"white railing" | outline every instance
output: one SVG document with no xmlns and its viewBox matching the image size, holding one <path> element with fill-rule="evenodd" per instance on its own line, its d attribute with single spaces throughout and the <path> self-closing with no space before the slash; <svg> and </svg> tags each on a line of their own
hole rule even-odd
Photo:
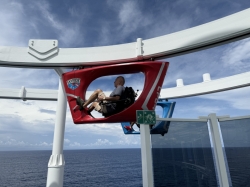
<svg viewBox="0 0 250 187">
<path fill-rule="evenodd" d="M 194 96 L 213 93 L 245 87 L 250 86 L 250 72 L 244 73 L 215 80 L 211 80 L 209 75 L 205 74 L 203 82 L 195 84 L 186 85 L 182 85 L 178 84 L 179 81 L 177 80 L 177 86 L 172 88 L 166 88 L 162 89 L 160 94 L 160 98 L 167 99 L 172 99 L 177 98 Z M 46 100 L 57 101 L 58 90 L 40 89 L 33 89 L 22 87 L 19 89 L 12 89 L 0 88 L 0 98 L 11 99 L 34 100 Z M 85 96 L 89 97 L 91 93 L 89 90 Z M 139 95 L 141 94 L 141 90 L 138 94 Z M 107 94 L 112 92 L 110 90 Z"/>
</svg>

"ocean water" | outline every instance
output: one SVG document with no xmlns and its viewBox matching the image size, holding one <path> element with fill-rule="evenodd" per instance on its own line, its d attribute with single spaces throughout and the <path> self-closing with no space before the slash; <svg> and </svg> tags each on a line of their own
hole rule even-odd
<svg viewBox="0 0 250 187">
<path fill-rule="evenodd" d="M 142 187 L 141 157 L 140 149 L 101 149 L 99 150 L 68 150 L 64 151 L 65 162 L 64 179 L 64 187 L 79 187 L 81 186 L 94 187 L 106 186 L 113 187 L 127 186 L 130 187 Z M 47 169 L 47 165 L 52 151 L 7 151 L 5 152 L 0 152 L 0 187 L 41 187 L 46 187 Z"/>
<path fill-rule="evenodd" d="M 140 149 L 103 149 L 101 150 L 72 150 L 64 151 L 65 160 L 66 162 L 64 174 L 64 187 L 71 187 L 86 186 L 91 187 L 107 186 L 112 187 L 142 187 L 141 154 Z M 154 183 L 156 187 L 214 187 L 218 187 L 211 148 L 172 148 L 168 149 L 158 148 L 152 148 L 154 179 Z M 0 152 L 0 187 L 41 187 L 46 186 L 47 170 L 47 166 L 51 151 L 8 151 L 4 152 Z M 227 159 L 232 182 L 232 186 L 238 187 L 250 187 L 250 148 L 226 148 Z"/>
<path fill-rule="evenodd" d="M 214 165 L 212 153 L 211 148 L 153 148 L 152 150 L 154 170 L 154 182 L 155 186 L 160 187 L 168 186 L 169 187 L 218 187 Z"/>
</svg>

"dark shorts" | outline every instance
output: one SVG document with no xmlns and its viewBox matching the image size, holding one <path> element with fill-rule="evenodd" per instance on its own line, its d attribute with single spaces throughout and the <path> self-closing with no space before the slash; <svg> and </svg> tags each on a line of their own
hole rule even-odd
<svg viewBox="0 0 250 187">
<path fill-rule="evenodd" d="M 115 113 L 115 110 L 111 104 L 103 104 L 105 105 L 101 105 L 101 108 L 100 113 L 105 114 L 111 114 Z"/>
</svg>

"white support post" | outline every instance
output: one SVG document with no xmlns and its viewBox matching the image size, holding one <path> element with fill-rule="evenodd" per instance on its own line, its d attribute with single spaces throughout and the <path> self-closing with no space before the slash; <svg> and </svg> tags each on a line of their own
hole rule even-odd
<svg viewBox="0 0 250 187">
<path fill-rule="evenodd" d="M 153 172 L 152 159 L 151 140 L 149 125 L 145 125 L 141 124 L 140 127 L 141 145 L 141 151 L 142 167 L 142 171 L 143 187 L 153 187 Z"/>
<path fill-rule="evenodd" d="M 54 131 L 53 147 L 52 152 L 48 165 L 47 182 L 46 187 L 61 187 L 63 186 L 64 166 L 65 164 L 63 152 L 64 136 L 65 128 L 66 110 L 67 108 L 66 97 L 65 93 L 63 89 L 63 85 L 60 77 L 59 82 L 58 99 L 57 104 L 56 119 Z"/>
<path fill-rule="evenodd" d="M 213 141 L 214 149 L 214 154 L 216 165 L 217 170 L 218 174 L 219 182 L 220 187 L 229 187 L 229 183 L 228 176 L 226 168 L 226 163 L 223 152 L 222 141 L 220 135 L 218 120 L 216 114 L 212 113 L 213 114 L 209 114 L 209 121 L 210 125 L 211 135 Z"/>
</svg>

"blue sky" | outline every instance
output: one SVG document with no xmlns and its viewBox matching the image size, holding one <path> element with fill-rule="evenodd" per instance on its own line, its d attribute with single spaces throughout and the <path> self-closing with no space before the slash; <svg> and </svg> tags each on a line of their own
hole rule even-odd
<svg viewBox="0 0 250 187">
<path fill-rule="evenodd" d="M 133 42 L 138 38 L 147 39 L 175 32 L 209 22 L 240 11 L 250 7 L 250 1 L 246 0 L 233 1 L 225 0 L 215 1 L 185 0 L 123 1 L 112 0 L 106 1 L 67 0 L 45 1 L 26 1 L 0 0 L 0 46 L 14 46 L 27 47 L 29 39 L 58 39 L 60 48 L 72 48 L 111 45 Z M 55 119 L 56 102 L 44 101 L 25 101 L 0 99 L 0 150 L 52 149 L 52 144 Z M 171 63 L 164 82 L 164 88 L 176 87 L 176 79 L 182 78 L 185 85 L 202 82 L 202 74 L 210 72 L 212 80 L 250 71 L 250 39 L 245 39 L 240 41 L 214 48 L 165 60 Z M 140 136 L 125 136 L 119 124 L 110 124 L 74 125 L 68 110 L 66 118 L 65 141 L 65 149 L 125 148 L 140 148 Z M 172 100 L 177 102 L 173 118 L 195 118 L 213 113 L 235 116 L 250 114 L 249 98 L 250 100 L 249 87 L 220 93 Z M 24 86 L 28 88 L 53 89 L 58 89 L 58 77 L 54 70 L 11 68 L 0 67 L 0 88 L 20 88 Z M 100 88 L 106 91 L 113 89 L 113 77 L 104 77 L 93 82 L 88 90 Z M 127 85 L 132 86 L 136 89 L 142 89 L 144 77 L 140 74 L 126 76 Z"/>
</svg>

